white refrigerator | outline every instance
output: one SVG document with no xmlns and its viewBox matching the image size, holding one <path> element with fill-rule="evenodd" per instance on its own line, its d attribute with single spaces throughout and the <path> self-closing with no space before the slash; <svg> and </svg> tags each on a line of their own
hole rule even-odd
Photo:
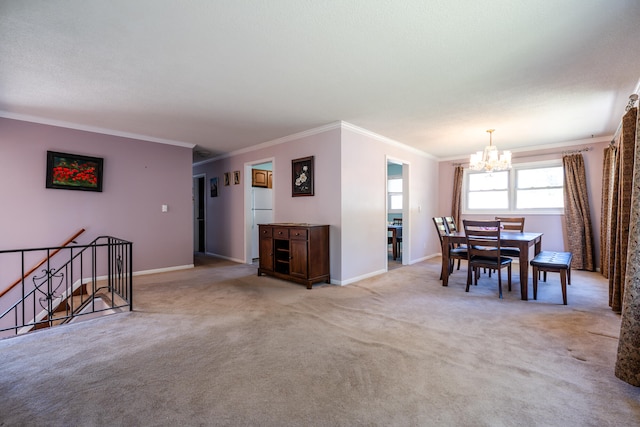
<svg viewBox="0 0 640 427">
<path fill-rule="evenodd" d="M 268 224 L 273 222 L 273 212 L 272 208 L 273 202 L 273 190 L 269 188 L 252 187 L 252 203 L 251 207 L 252 219 L 252 258 L 255 259 L 259 257 L 259 235 L 258 224 Z"/>
</svg>

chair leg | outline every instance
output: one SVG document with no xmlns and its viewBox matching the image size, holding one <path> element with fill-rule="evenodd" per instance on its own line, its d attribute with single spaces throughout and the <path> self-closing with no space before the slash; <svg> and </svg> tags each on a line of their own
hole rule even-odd
<svg viewBox="0 0 640 427">
<path fill-rule="evenodd" d="M 533 269 L 533 299 L 536 300 L 537 300 L 537 291 L 539 275 L 540 272 L 537 267 L 534 266 Z"/>
<path fill-rule="evenodd" d="M 460 270 L 461 259 L 458 259 L 457 270 Z"/>
<path fill-rule="evenodd" d="M 565 271 L 564 269 L 560 271 L 561 279 L 562 292 L 563 302 L 564 305 L 567 305 L 567 287 L 566 289 L 567 280 L 566 269 Z"/>
<path fill-rule="evenodd" d="M 499 269 L 497 270 L 498 280 L 499 294 L 499 298 L 501 299 L 503 298 L 502 289 L 501 273 L 501 269 Z"/>
<path fill-rule="evenodd" d="M 512 266 L 510 263 L 508 266 L 508 287 L 509 291 L 511 291 L 512 275 Z"/>
<path fill-rule="evenodd" d="M 469 288 L 471 283 L 472 277 L 471 279 L 472 270 L 471 266 L 469 266 L 467 276 L 467 280 L 465 292 L 469 292 Z"/>
</svg>

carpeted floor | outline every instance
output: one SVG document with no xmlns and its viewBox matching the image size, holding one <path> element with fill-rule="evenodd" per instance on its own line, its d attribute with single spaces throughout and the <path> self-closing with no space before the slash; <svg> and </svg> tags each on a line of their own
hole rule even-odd
<svg viewBox="0 0 640 427">
<path fill-rule="evenodd" d="M 211 258 L 199 259 L 194 269 L 134 278 L 134 311 L 100 318 L 0 341 L 0 426 L 28 425 L 71 426 L 108 425 L 355 426 L 624 426 L 640 425 L 640 390 L 617 379 L 613 373 L 621 318 L 608 308 L 608 282 L 597 273 L 573 271 L 567 306 L 562 305 L 558 274 L 550 274 L 548 282 L 540 285 L 538 301 L 520 301 L 517 284 L 499 300 L 495 278 L 482 277 L 478 286 L 465 294 L 466 266 L 452 274 L 449 287 L 442 287 L 438 279 L 440 258 L 401 268 L 348 286 L 315 285 L 313 289 L 268 277 L 257 277 L 254 267 Z"/>
</svg>

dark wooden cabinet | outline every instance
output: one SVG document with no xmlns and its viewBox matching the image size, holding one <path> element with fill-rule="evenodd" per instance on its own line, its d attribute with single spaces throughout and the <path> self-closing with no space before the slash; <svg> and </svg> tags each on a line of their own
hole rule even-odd
<svg viewBox="0 0 640 427">
<path fill-rule="evenodd" d="M 259 228 L 259 261 L 258 276 L 264 274 L 306 285 L 308 289 L 312 289 L 312 284 L 324 281 L 330 284 L 329 239 L 329 225 L 293 224 L 261 224 Z"/>
</svg>

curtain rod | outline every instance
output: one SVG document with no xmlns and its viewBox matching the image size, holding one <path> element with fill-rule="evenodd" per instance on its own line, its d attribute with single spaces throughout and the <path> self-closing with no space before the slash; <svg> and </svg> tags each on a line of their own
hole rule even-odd
<svg viewBox="0 0 640 427">
<path fill-rule="evenodd" d="M 519 157 L 513 157 L 513 159 L 524 158 L 560 154 L 564 155 L 581 153 L 582 152 L 587 152 L 593 150 L 593 146 L 587 146 L 579 149 L 550 152 L 536 154 L 526 155 Z M 468 165 L 468 162 L 453 162 L 450 164 L 454 167 L 460 166 L 464 166 Z"/>
<path fill-rule="evenodd" d="M 635 106 L 635 104 L 640 96 L 636 93 L 632 93 L 629 97 L 629 100 L 625 108 L 625 113 L 626 113 Z M 619 135 L 620 132 L 622 128 L 622 119 L 621 119 L 616 131 L 610 144 L 615 146 L 615 141 Z"/>
<path fill-rule="evenodd" d="M 580 149 L 571 150 L 563 151 L 562 152 L 563 155 L 573 154 L 577 154 L 583 152 L 591 151 L 593 149 L 590 145 L 589 147 L 585 147 Z"/>
</svg>

